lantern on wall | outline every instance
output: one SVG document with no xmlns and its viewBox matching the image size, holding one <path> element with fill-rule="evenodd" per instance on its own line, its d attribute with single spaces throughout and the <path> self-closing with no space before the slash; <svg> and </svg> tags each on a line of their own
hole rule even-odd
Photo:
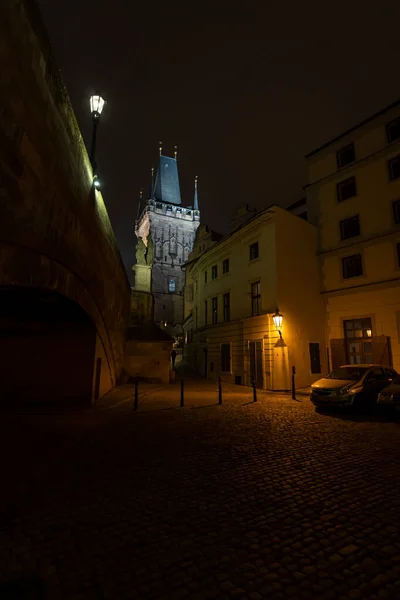
<svg viewBox="0 0 400 600">
<path fill-rule="evenodd" d="M 278 308 L 277 308 L 275 313 L 272 317 L 275 327 L 279 334 L 282 339 L 282 326 L 283 316 L 280 312 Z"/>
</svg>

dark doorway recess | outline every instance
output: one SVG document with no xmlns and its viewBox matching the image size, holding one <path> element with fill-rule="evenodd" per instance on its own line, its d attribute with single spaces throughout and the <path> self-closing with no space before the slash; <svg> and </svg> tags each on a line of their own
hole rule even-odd
<svg viewBox="0 0 400 600">
<path fill-rule="evenodd" d="M 94 325 L 84 310 L 76 303 L 56 293 L 28 288 L 14 286 L 0 288 L 0 409 L 8 409 L 13 404 L 37 403 L 54 404 L 77 402 L 90 403 L 92 398 L 96 333 Z"/>
</svg>

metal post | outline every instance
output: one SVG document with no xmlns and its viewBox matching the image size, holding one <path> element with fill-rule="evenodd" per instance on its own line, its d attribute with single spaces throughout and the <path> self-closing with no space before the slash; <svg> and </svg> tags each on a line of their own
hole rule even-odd
<svg viewBox="0 0 400 600">
<path fill-rule="evenodd" d="M 97 132 L 97 128 L 99 120 L 98 117 L 93 116 L 92 122 L 93 120 L 92 137 L 91 144 L 90 159 L 94 173 L 96 170 L 95 154 L 96 146 Z"/>
<path fill-rule="evenodd" d="M 138 395 L 139 381 L 137 377 L 135 380 L 134 399 L 134 411 L 137 411 L 138 407 Z"/>
<path fill-rule="evenodd" d="M 295 385 L 295 378 L 296 370 L 294 365 L 292 368 L 292 399 L 296 400 Z"/>
<path fill-rule="evenodd" d="M 257 393 L 256 386 L 255 377 L 252 378 L 253 392 L 253 402 L 257 402 Z"/>
<path fill-rule="evenodd" d="M 222 390 L 221 377 L 219 377 L 218 382 L 218 402 L 221 406 L 222 402 Z"/>
<path fill-rule="evenodd" d="M 182 377 L 181 381 L 180 396 L 180 407 L 184 407 L 184 381 Z"/>
</svg>

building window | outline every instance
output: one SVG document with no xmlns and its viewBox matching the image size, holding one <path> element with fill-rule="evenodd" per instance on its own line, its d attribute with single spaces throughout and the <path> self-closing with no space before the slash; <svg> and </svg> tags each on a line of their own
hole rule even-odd
<svg viewBox="0 0 400 600">
<path fill-rule="evenodd" d="M 171 293 L 175 293 L 176 289 L 176 282 L 175 278 L 169 278 L 168 283 L 168 291 Z"/>
<path fill-rule="evenodd" d="M 222 266 L 222 270 L 223 274 L 229 273 L 229 258 L 228 258 L 224 260 L 223 261 Z"/>
<path fill-rule="evenodd" d="M 229 342 L 228 344 L 221 344 L 221 372 L 228 373 L 232 372 L 231 371 L 231 350 Z"/>
<path fill-rule="evenodd" d="M 204 283 L 207 284 L 207 271 L 208 270 L 204 271 Z"/>
<path fill-rule="evenodd" d="M 400 118 L 396 118 L 396 119 L 390 122 L 386 125 L 386 129 L 387 139 L 389 143 L 390 143 L 400 138 Z"/>
<path fill-rule="evenodd" d="M 350 198 L 356 195 L 356 185 L 355 178 L 351 177 L 337 184 L 337 196 L 338 202 L 340 202 Z"/>
<path fill-rule="evenodd" d="M 341 240 L 345 240 L 360 235 L 360 231 L 359 214 L 354 216 L 340 221 L 340 230 Z"/>
<path fill-rule="evenodd" d="M 224 322 L 226 322 L 230 320 L 230 294 L 226 292 L 223 296 L 223 318 Z"/>
<path fill-rule="evenodd" d="M 400 200 L 396 200 L 398 201 L 394 201 L 392 205 L 393 209 L 393 215 L 395 224 L 399 224 L 400 222 Z"/>
<path fill-rule="evenodd" d="M 212 266 L 212 279 L 216 279 L 218 274 L 218 270 L 217 265 L 213 265 L 215 266 Z"/>
<path fill-rule="evenodd" d="M 361 319 L 349 320 L 344 321 L 344 330 L 346 345 L 346 351 L 347 355 L 346 360 L 349 364 L 370 364 L 373 362 L 372 341 L 372 323 L 370 318 L 365 318 Z"/>
<path fill-rule="evenodd" d="M 254 242 L 256 243 L 251 244 L 249 248 L 250 260 L 251 261 L 258 258 L 259 256 L 259 249 L 258 242 Z"/>
<path fill-rule="evenodd" d="M 354 144 L 352 143 L 337 151 L 337 168 L 341 168 L 355 161 L 355 153 Z"/>
<path fill-rule="evenodd" d="M 218 299 L 219 298 L 215 297 L 213 298 L 212 299 L 212 323 L 213 325 L 218 323 Z"/>
<path fill-rule="evenodd" d="M 165 258 L 165 262 L 167 262 L 168 259 L 166 255 L 164 258 Z"/>
<path fill-rule="evenodd" d="M 320 374 L 321 372 L 320 351 L 320 347 L 319 343 L 310 343 L 309 345 L 310 363 L 311 373 L 314 374 Z"/>
<path fill-rule="evenodd" d="M 251 284 L 251 292 L 252 312 L 252 316 L 258 315 L 260 314 L 261 306 L 260 281 Z"/>
<path fill-rule="evenodd" d="M 400 243 L 399 241 L 396 245 L 397 257 L 397 263 L 400 268 Z"/>
<path fill-rule="evenodd" d="M 363 275 L 363 270 L 361 253 L 356 255 L 349 256 L 342 259 L 342 268 L 343 278 L 346 279 L 355 277 Z"/>
<path fill-rule="evenodd" d="M 208 319 L 208 302 L 206 299 L 204 302 L 204 321 L 205 325 L 207 325 Z"/>
<path fill-rule="evenodd" d="M 389 172 L 389 176 L 390 180 L 395 180 L 399 178 L 400 178 L 400 155 L 397 156 L 388 161 Z"/>
</svg>

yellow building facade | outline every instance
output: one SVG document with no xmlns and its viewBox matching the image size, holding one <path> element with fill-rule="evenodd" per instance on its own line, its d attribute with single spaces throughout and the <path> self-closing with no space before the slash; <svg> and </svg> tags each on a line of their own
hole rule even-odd
<svg viewBox="0 0 400 600">
<path fill-rule="evenodd" d="M 318 228 L 318 254 L 322 295 L 326 314 L 326 337 L 330 352 L 330 362 L 332 367 L 345 363 L 379 363 L 391 365 L 400 372 L 400 102 L 397 102 L 308 155 L 309 183 L 306 189 L 309 220 Z"/>
<path fill-rule="evenodd" d="M 321 377 L 327 366 L 324 333 L 324 304 L 320 293 L 317 248 L 318 239 L 316 228 L 306 221 L 275 205 L 253 217 L 220 240 L 206 248 L 199 234 L 186 268 L 185 304 L 186 360 L 203 375 L 212 378 L 220 377 L 231 383 L 250 385 L 254 379 L 258 388 L 276 390 L 290 390 L 292 367 L 296 368 L 296 387 L 305 387 Z M 281 332 L 277 330 L 273 318 L 277 308 L 283 316 Z"/>
</svg>

